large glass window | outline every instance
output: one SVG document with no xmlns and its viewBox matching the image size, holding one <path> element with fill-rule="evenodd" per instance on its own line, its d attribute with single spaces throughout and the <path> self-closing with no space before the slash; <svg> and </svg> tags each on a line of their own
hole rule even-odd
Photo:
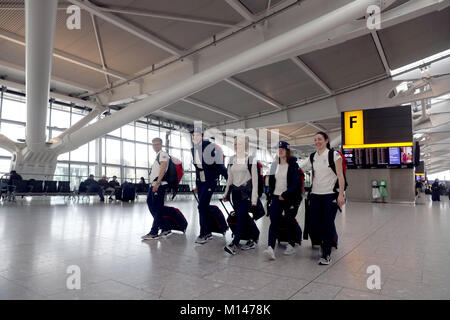
<svg viewBox="0 0 450 320">
<path fill-rule="evenodd" d="M 88 162 L 89 159 L 88 154 L 89 151 L 88 144 L 86 144 L 71 152 L 70 153 L 70 159 L 71 161 L 84 162 Z"/>
<path fill-rule="evenodd" d="M 70 179 L 69 164 L 65 163 L 58 163 L 56 168 L 55 173 L 54 180 L 59 181 L 69 181 Z M 74 185 L 70 188 L 73 189 Z"/>
<path fill-rule="evenodd" d="M 26 122 L 27 112 L 26 108 L 26 104 L 21 100 L 24 99 L 16 96 L 14 98 L 11 96 L 5 94 L 3 101 L 2 110 L 2 119 L 6 119 L 11 120 L 22 122 Z"/>
<path fill-rule="evenodd" d="M 106 134 L 102 139 L 101 155 L 103 163 L 101 173 L 106 174 L 109 179 L 115 174 L 122 183 L 125 178 L 131 182 L 137 182 L 142 177 L 148 181 L 149 170 L 156 158 L 151 142 L 153 138 L 161 138 L 163 142 L 163 149 L 168 151 L 173 156 L 183 161 L 185 174 L 183 181 L 189 184 L 193 183 L 192 166 L 192 161 L 190 153 L 191 139 L 185 128 L 179 128 L 168 122 L 148 118 L 148 125 L 140 120 L 129 124 Z M 72 189 L 78 187 L 81 181 L 86 180 L 89 174 L 96 174 L 97 163 L 96 142 L 93 140 L 77 149 L 58 156 L 58 161 L 55 173 L 54 179 L 60 181 L 70 181 Z M 3 99 L 3 107 L 0 122 L 0 132 L 15 142 L 26 138 L 26 106 L 25 99 L 19 95 L 5 93 Z M 55 138 L 86 116 L 89 113 L 75 107 L 71 107 L 63 101 L 57 101 L 48 106 L 46 135 L 50 138 Z M 9 171 L 12 153 L 0 148 L 0 172 L 5 173 Z M 97 122 L 96 118 L 90 122 Z"/>
<path fill-rule="evenodd" d="M 170 146 L 171 147 L 179 148 L 181 147 L 180 142 L 180 133 L 175 131 L 172 131 L 169 136 Z"/>
<path fill-rule="evenodd" d="M 21 125 L 9 123 L 2 122 L 0 132 L 6 136 L 10 139 L 16 142 L 17 142 L 18 139 L 25 139 L 25 127 Z"/>
<path fill-rule="evenodd" d="M 141 169 L 137 169 L 136 171 L 136 175 L 137 183 L 139 182 L 141 177 L 143 177 L 146 181 L 148 184 L 149 180 L 148 182 L 149 176 L 149 171 L 147 170 Z"/>
<path fill-rule="evenodd" d="M 109 164 L 121 164 L 120 160 L 121 156 L 121 153 L 120 140 L 113 139 L 107 138 L 106 141 L 106 145 L 105 162 Z"/>
<path fill-rule="evenodd" d="M 124 165 L 129 166 L 135 166 L 135 144 L 130 142 L 124 141 L 123 144 L 123 155 L 124 155 L 123 159 Z"/>
<path fill-rule="evenodd" d="M 0 159 L 0 176 L 1 176 L 6 173 L 9 173 L 10 171 L 10 160 L 2 159 Z"/>
<path fill-rule="evenodd" d="M 134 126 L 130 125 L 127 125 L 122 127 L 122 138 L 124 139 L 131 140 L 135 140 L 134 131 Z"/>
<path fill-rule="evenodd" d="M 148 149 L 147 151 L 148 145 L 146 144 L 136 143 L 136 166 L 139 167 L 148 167 Z"/>
<path fill-rule="evenodd" d="M 50 126 L 59 128 L 66 129 L 70 127 L 70 113 L 66 111 L 61 111 L 57 109 L 56 108 L 52 108 L 51 118 L 51 122 Z"/>
<path fill-rule="evenodd" d="M 112 179 L 113 176 L 117 176 L 119 181 L 121 181 L 121 176 L 120 167 L 110 166 L 106 166 L 106 174 L 109 179 Z"/>
<path fill-rule="evenodd" d="M 124 181 L 130 182 L 134 183 L 135 181 L 136 176 L 135 175 L 135 168 L 133 167 L 134 168 L 125 167 L 124 170 Z"/>
<path fill-rule="evenodd" d="M 87 165 L 83 165 L 71 164 L 70 167 L 70 180 L 72 188 L 76 188 L 78 189 L 80 182 L 85 180 L 87 179 L 89 175 L 88 171 L 88 167 Z"/>
<path fill-rule="evenodd" d="M 147 128 L 139 127 L 141 126 L 136 125 L 136 141 L 143 142 L 147 143 Z"/>
<path fill-rule="evenodd" d="M 8 156 L 8 157 L 12 155 L 10 152 L 5 149 L 1 148 L 0 149 L 0 156 Z"/>
</svg>

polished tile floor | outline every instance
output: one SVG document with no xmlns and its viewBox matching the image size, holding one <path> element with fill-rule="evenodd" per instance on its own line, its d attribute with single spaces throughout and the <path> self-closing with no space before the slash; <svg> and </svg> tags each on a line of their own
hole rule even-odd
<svg viewBox="0 0 450 320">
<path fill-rule="evenodd" d="M 276 249 L 277 261 L 267 261 L 263 255 L 267 239 L 268 217 L 257 221 L 262 233 L 258 249 L 231 257 L 222 250 L 226 239 L 218 236 L 206 245 L 195 245 L 194 241 L 199 230 L 197 213 L 193 200 L 179 200 L 172 203 L 183 211 L 190 224 L 186 234 L 175 233 L 167 240 L 141 242 L 140 237 L 149 230 L 152 220 L 143 198 L 136 204 L 109 203 L 100 205 L 97 199 L 79 203 L 65 203 L 63 199 L 42 200 L 20 200 L 15 204 L 0 204 L 0 299 L 450 299 L 450 212 L 448 199 L 444 196 L 441 203 L 428 202 L 421 206 L 385 204 L 348 203 L 343 213 L 337 214 L 336 223 L 340 238 L 339 250 L 333 252 L 333 264 L 329 266 L 317 266 L 318 250 L 312 248 L 309 241 L 305 241 L 294 256 L 283 256 L 283 246 Z M 381 272 L 381 289 L 367 289 L 367 269 L 370 265 L 379 265 Z M 69 276 L 68 266 L 80 267 L 81 285 L 80 290 L 69 290 L 67 284 Z M 298 218 L 302 226 L 304 216 L 301 208 Z"/>
</svg>

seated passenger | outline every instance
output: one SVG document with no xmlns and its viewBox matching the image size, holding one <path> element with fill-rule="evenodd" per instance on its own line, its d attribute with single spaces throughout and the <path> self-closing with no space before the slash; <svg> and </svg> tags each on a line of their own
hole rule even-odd
<svg viewBox="0 0 450 320">
<path fill-rule="evenodd" d="M 100 201 L 104 202 L 104 199 L 103 190 L 99 183 L 94 179 L 94 175 L 91 174 L 87 180 L 86 179 L 85 184 L 87 188 L 87 192 L 90 193 L 98 193 L 99 197 L 100 197 Z"/>
<path fill-rule="evenodd" d="M 107 179 L 106 175 L 104 175 L 103 174 L 102 179 L 101 178 L 98 182 L 102 189 L 103 189 L 104 193 L 105 194 L 109 194 L 109 200 L 112 201 L 112 194 L 114 193 L 115 189 L 115 188 L 110 186 Z"/>
</svg>

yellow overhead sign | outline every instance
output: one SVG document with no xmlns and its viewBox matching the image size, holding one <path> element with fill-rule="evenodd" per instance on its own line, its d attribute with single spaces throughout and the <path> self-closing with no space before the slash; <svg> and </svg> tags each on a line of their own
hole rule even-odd
<svg viewBox="0 0 450 320">
<path fill-rule="evenodd" d="M 364 131 L 363 114 L 363 110 L 355 111 L 344 112 L 345 140 L 343 145 L 364 145 Z"/>
</svg>

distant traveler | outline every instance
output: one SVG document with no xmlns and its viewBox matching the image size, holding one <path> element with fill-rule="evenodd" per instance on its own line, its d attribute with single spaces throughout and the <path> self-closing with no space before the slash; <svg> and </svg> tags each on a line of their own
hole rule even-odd
<svg viewBox="0 0 450 320">
<path fill-rule="evenodd" d="M 117 176 L 113 176 L 111 181 L 109 181 L 109 187 L 114 188 L 120 187 L 120 183 L 117 180 Z"/>
<path fill-rule="evenodd" d="M 432 201 L 440 201 L 440 190 L 439 179 L 435 179 L 435 180 L 431 187 L 432 193 Z"/>
<path fill-rule="evenodd" d="M 171 235 L 171 230 L 169 230 L 163 218 L 164 210 L 164 205 L 165 195 L 168 187 L 168 183 L 164 179 L 169 164 L 170 158 L 168 154 L 162 150 L 162 139 L 158 138 L 154 138 L 152 141 L 153 149 L 156 153 L 156 157 L 151 168 L 150 178 L 149 176 L 150 187 L 147 196 L 147 205 L 154 219 L 151 229 L 149 233 L 141 237 L 144 240 L 155 240 L 167 237 Z M 161 232 L 159 235 L 158 233 L 161 228 Z"/>
<path fill-rule="evenodd" d="M 141 184 L 145 185 L 146 183 L 145 179 L 143 178 L 145 177 L 141 177 L 139 183 L 140 184 Z"/>
<path fill-rule="evenodd" d="M 333 156 L 329 158 L 330 147 L 328 134 L 319 131 L 314 138 L 315 145 L 317 151 L 310 155 L 307 163 L 312 169 L 312 189 L 310 195 L 310 218 L 311 228 L 319 239 L 321 247 L 321 257 L 319 261 L 319 265 L 327 265 L 331 263 L 331 251 L 333 246 L 336 246 L 337 240 L 336 230 L 334 221 L 337 211 L 344 203 L 345 179 L 343 169 L 342 158 L 338 152 L 334 151 Z M 335 168 L 334 172 L 331 166 Z"/>
<path fill-rule="evenodd" d="M 194 243 L 200 244 L 204 244 L 209 241 L 212 237 L 208 222 L 210 218 L 211 214 L 209 210 L 210 202 L 218 181 L 219 176 L 221 175 L 226 178 L 228 177 L 227 170 L 223 163 L 224 159 L 222 151 L 209 141 L 203 139 L 203 133 L 201 128 L 195 127 L 192 132 L 193 147 L 191 151 L 196 172 L 196 191 L 198 195 L 198 207 L 200 226 L 200 234 Z"/>
<path fill-rule="evenodd" d="M 104 198 L 103 190 L 99 183 L 94 179 L 94 175 L 91 174 L 87 180 L 85 180 L 85 185 L 87 188 L 87 193 L 96 193 L 99 195 L 101 203 L 102 201 L 103 203 L 105 199 Z"/>
<path fill-rule="evenodd" d="M 269 227 L 268 244 L 268 248 L 264 251 L 264 255 L 271 260 L 276 260 L 274 251 L 277 238 L 278 238 L 281 221 L 284 212 L 286 219 L 293 228 L 289 228 L 288 235 L 288 244 L 284 253 L 286 255 L 291 255 L 295 253 L 296 237 L 297 233 L 295 228 L 297 223 L 295 219 L 301 200 L 301 180 L 300 169 L 297 163 L 297 158 L 291 156 L 290 146 L 287 142 L 281 141 L 279 143 L 278 156 L 272 164 L 269 179 L 269 196 L 268 201 L 270 201 L 269 212 L 271 222 Z M 301 235 L 298 236 L 301 240 Z"/>
<path fill-rule="evenodd" d="M 104 194 L 109 194 L 109 200 L 112 200 L 112 194 L 114 193 L 115 189 L 114 187 L 111 187 L 107 179 L 106 175 L 104 175 L 103 174 L 102 179 L 101 178 L 98 182 L 99 184 L 102 188 L 104 192 Z"/>
<path fill-rule="evenodd" d="M 23 180 L 21 176 L 14 170 L 13 169 L 10 173 L 10 177 L 8 181 L 8 191 L 10 192 L 14 191 L 17 185 L 18 181 L 22 181 Z"/>
<path fill-rule="evenodd" d="M 247 136 L 242 140 L 236 136 L 234 144 L 236 155 L 230 161 L 228 168 L 228 177 L 223 200 L 227 201 L 231 198 L 237 219 L 237 224 L 232 242 L 223 248 L 226 252 L 232 255 L 236 254 L 238 249 L 246 250 L 255 249 L 259 236 L 259 231 L 254 220 L 250 217 L 249 213 L 251 206 L 256 207 L 258 198 L 258 172 L 256 158 L 248 156 L 249 146 L 249 141 Z M 240 247 L 240 240 L 247 229 L 252 236 L 244 246 Z"/>
</svg>

